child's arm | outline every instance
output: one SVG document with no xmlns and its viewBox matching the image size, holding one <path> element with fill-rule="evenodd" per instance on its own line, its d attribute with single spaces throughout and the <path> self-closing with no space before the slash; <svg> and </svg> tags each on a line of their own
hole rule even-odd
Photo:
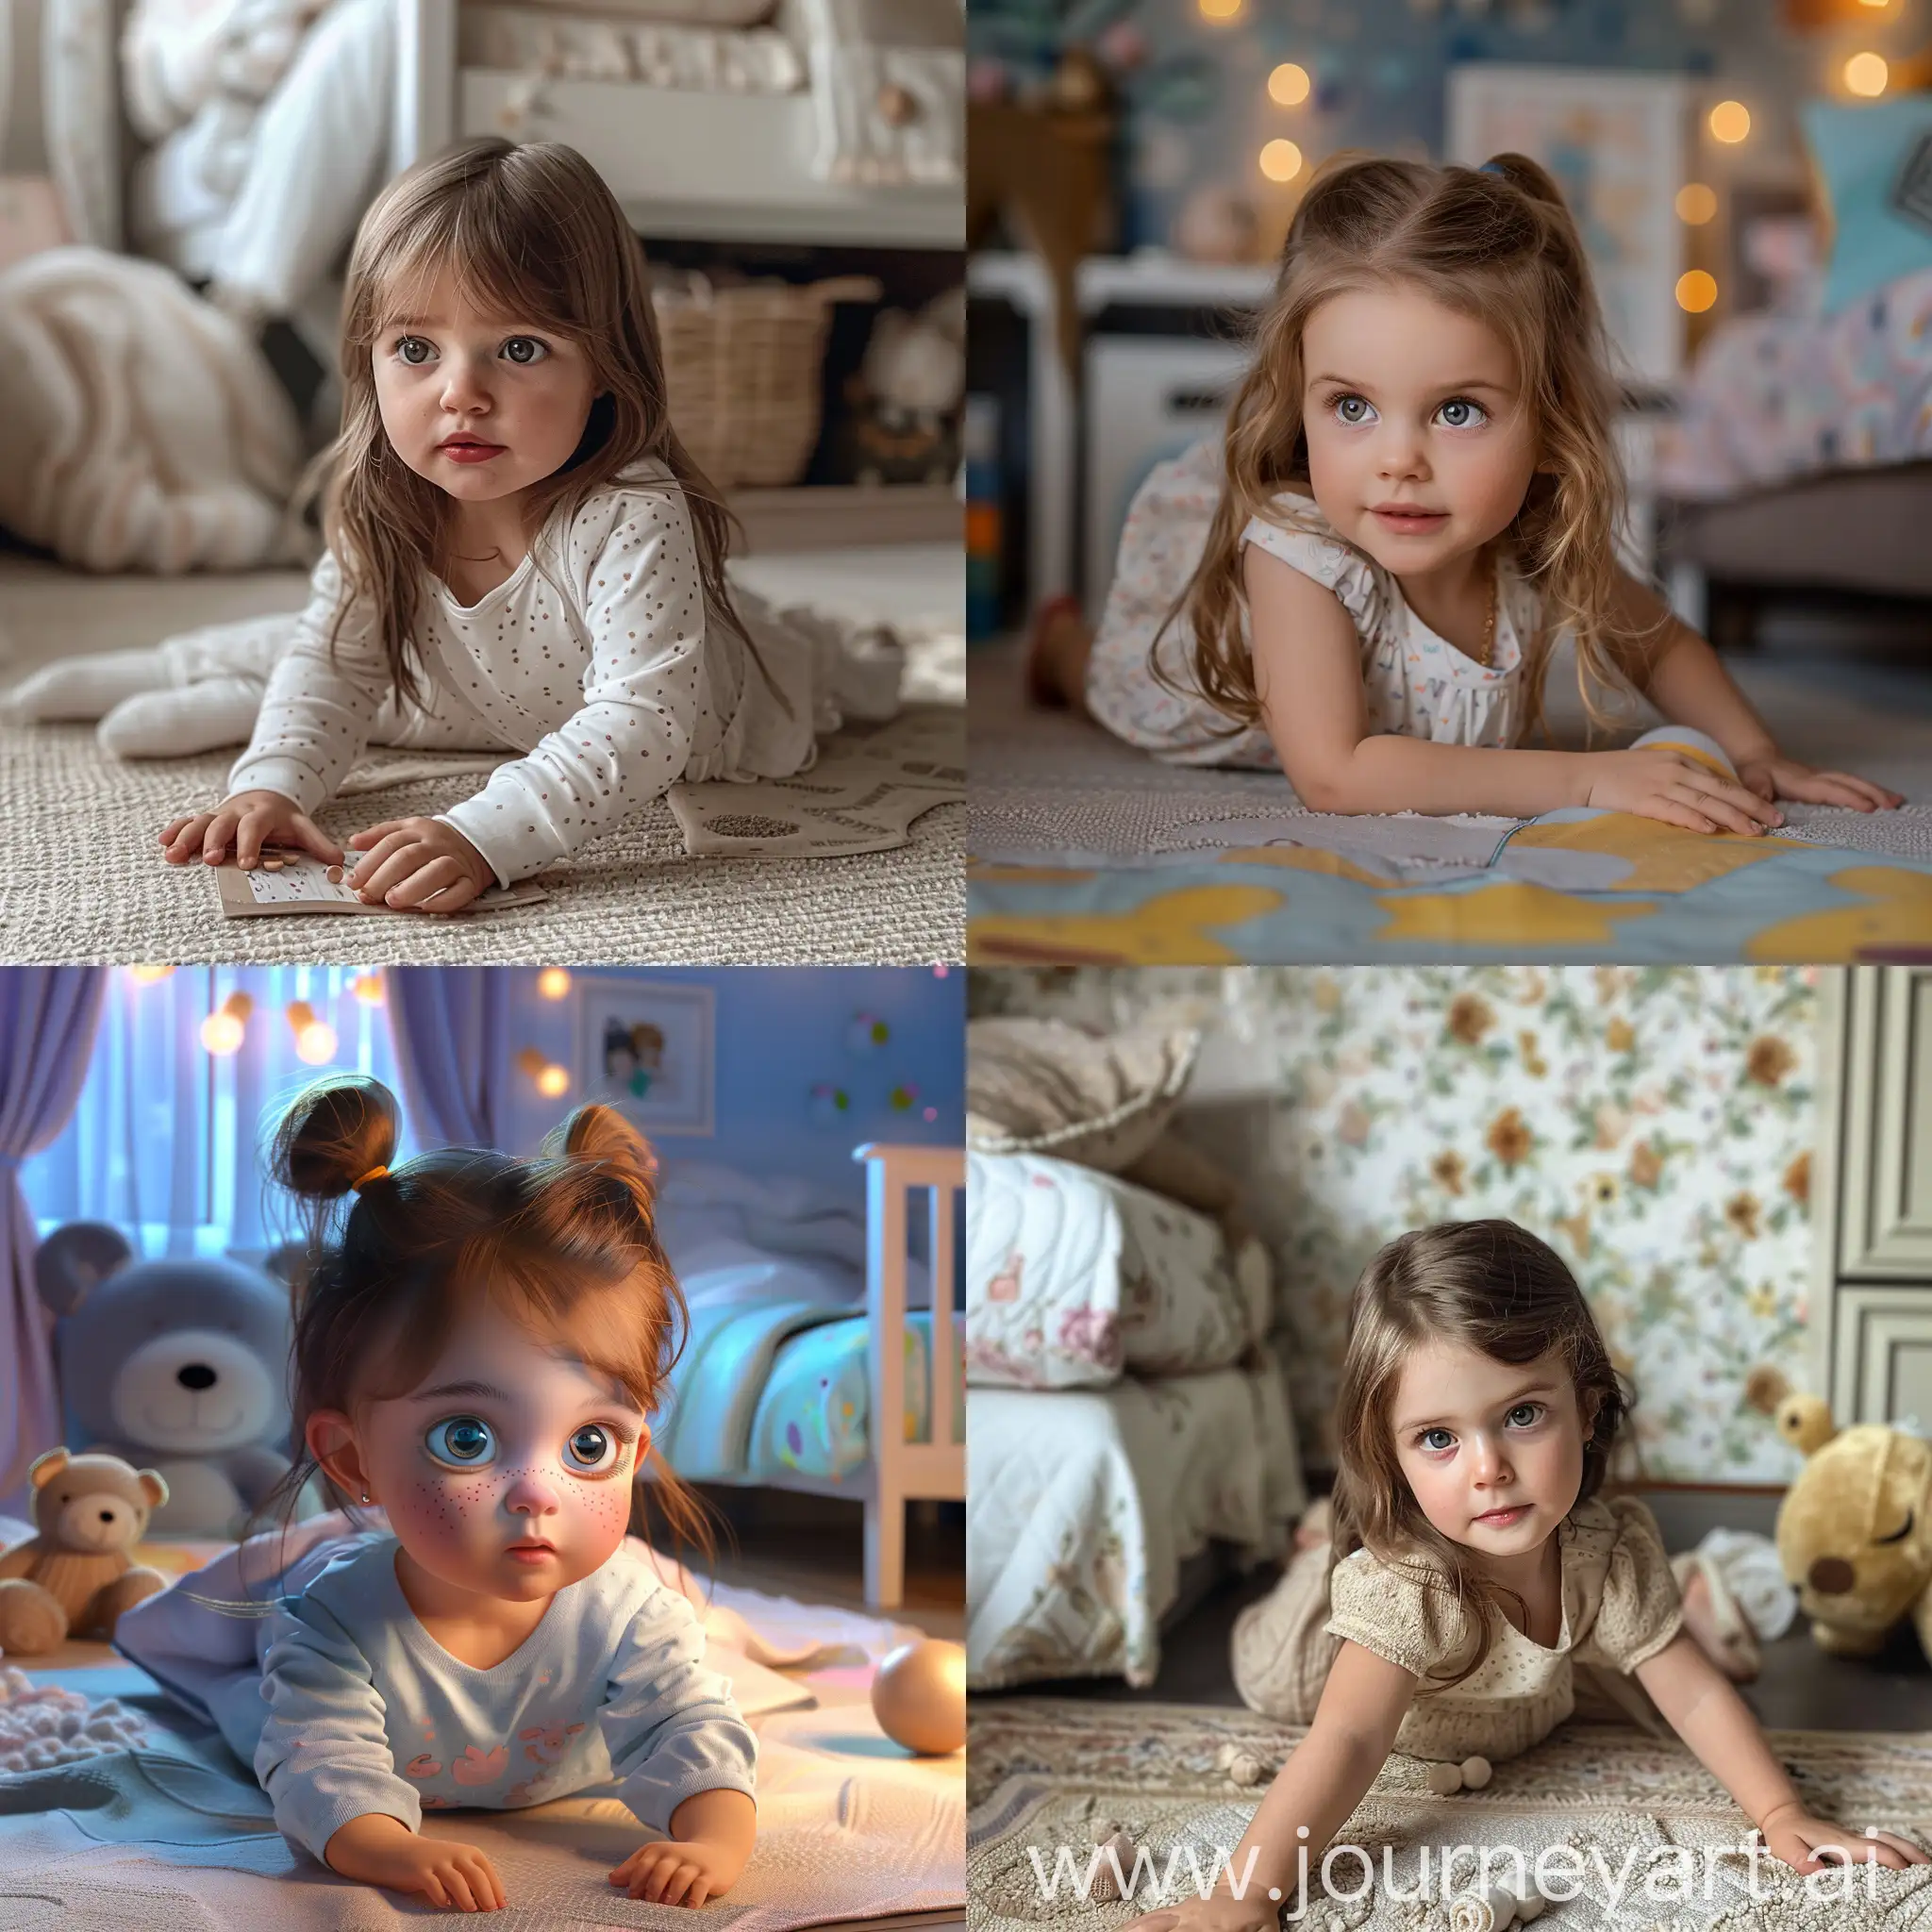
<svg viewBox="0 0 1932 1932">
<path fill-rule="evenodd" d="M 1526 819 L 1561 807 L 1592 805 L 1639 813 L 1699 831 L 1755 833 L 1779 817 L 1764 799 L 1686 755 L 1664 749 L 1588 753 L 1462 746 L 1370 731 L 1354 622 L 1331 591 L 1258 545 L 1244 551 L 1244 579 L 1251 615 L 1255 679 L 1265 723 L 1290 780 L 1305 805 L 1330 812 L 1491 813 Z"/>
<path fill-rule="evenodd" d="M 329 863 L 340 859 L 342 852 L 311 821 L 363 750 L 391 681 L 387 658 L 367 613 L 348 612 L 333 650 L 328 640 L 341 596 L 341 576 L 332 554 L 325 553 L 313 575 L 310 599 L 299 621 L 297 639 L 272 672 L 250 743 L 229 774 L 227 795 L 214 810 L 178 816 L 160 834 L 169 861 L 220 863 L 232 849 L 239 865 L 253 867 L 264 844 L 285 841 L 300 845 Z"/>
<path fill-rule="evenodd" d="M 1641 661 L 1631 666 L 1636 683 L 1669 720 L 1704 732 L 1722 746 L 1746 787 L 1767 800 L 1777 798 L 1840 806 L 1866 811 L 1902 805 L 1902 795 L 1851 774 L 1815 769 L 1781 756 L 1769 728 L 1730 676 L 1711 645 L 1674 615 L 1654 591 L 1622 572 L 1618 573 L 1619 616 L 1627 626 L 1652 635 Z"/>
<path fill-rule="evenodd" d="M 608 1874 L 633 1897 L 647 1897 L 658 1903 L 696 1905 L 724 1892 L 738 1880 L 756 1840 L 755 1783 L 757 1741 L 732 1698 L 727 1679 L 703 1665 L 705 1633 L 688 1600 L 653 1580 L 626 1629 L 607 1683 L 598 1718 L 615 1776 L 624 1782 L 621 1795 L 640 1820 L 667 1819 L 671 1835 L 647 1841 Z"/>
<path fill-rule="evenodd" d="M 361 1650 L 327 1608 L 311 1595 L 278 1613 L 263 1661 L 262 1691 L 269 1708 L 255 1758 L 256 1774 L 274 1803 L 276 1824 L 286 1837 L 343 1876 L 467 1910 L 503 1904 L 502 1884 L 486 1856 L 472 1846 L 418 1836 L 422 1807 L 418 1790 L 396 1774 L 380 1699 Z"/>
<path fill-rule="evenodd" d="M 1387 1758 L 1414 1695 L 1417 1677 L 1363 1646 L 1344 1639 L 1331 1667 L 1311 1729 L 1270 1786 L 1209 1899 L 1191 1896 L 1132 1921 L 1124 1932 L 1237 1932 L 1276 1927 L 1278 1902 L 1293 1898 L 1302 1882 L 1304 1853 L 1310 1872 L 1319 1869 L 1322 1854 L 1366 1793 Z M 1251 1852 L 1255 1858 L 1239 1901 L 1233 1895 L 1228 1877 L 1240 1884 Z"/>
<path fill-rule="evenodd" d="M 1861 1836 L 1808 1813 L 1787 1774 L 1771 1750 L 1749 1707 L 1686 1631 L 1681 1633 L 1661 1651 L 1637 1667 L 1635 1674 L 1672 1726 L 1758 1826 L 1772 1854 L 1805 1874 L 1830 1863 L 1870 1860 L 1895 1868 L 1930 1861 L 1925 1853 L 1907 1840 L 1880 1831 Z"/>
<path fill-rule="evenodd" d="M 654 490 L 624 498 L 625 514 L 607 532 L 596 523 L 569 540 L 573 596 L 581 588 L 591 655 L 579 708 L 522 758 L 499 766 L 483 790 L 441 816 L 474 846 L 505 886 L 565 857 L 661 795 L 684 772 L 699 713 L 698 689 L 707 619 L 695 543 L 681 494 Z"/>
</svg>

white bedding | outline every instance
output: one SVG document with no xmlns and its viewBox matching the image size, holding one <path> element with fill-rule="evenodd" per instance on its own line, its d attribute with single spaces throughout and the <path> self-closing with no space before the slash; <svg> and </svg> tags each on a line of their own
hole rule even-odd
<svg viewBox="0 0 1932 1932">
<path fill-rule="evenodd" d="M 1105 1172 L 1042 1156 L 968 1154 L 967 1291 L 969 1381 L 974 1385 L 1052 1389 L 1108 1385 L 1124 1374 L 1172 1374 L 1226 1367 L 1266 1333 L 1270 1322 L 1271 1276 L 1260 1244 L 1250 1241 L 1238 1258 L 1229 1257 L 1220 1225 L 1210 1219 Z"/>
<path fill-rule="evenodd" d="M 968 1678 L 971 1689 L 991 1690 L 1051 1677 L 1120 1674 L 1138 1688 L 1153 1683 L 1159 1667 L 1158 1622 L 1175 1599 L 1181 1564 L 1213 1539 L 1227 1541 L 1254 1561 L 1280 1553 L 1306 1498 L 1283 1376 L 1276 1358 L 1267 1354 L 1260 1366 L 1077 1391 L 974 1390 L 967 1414 L 973 1504 L 968 1518 Z"/>
</svg>

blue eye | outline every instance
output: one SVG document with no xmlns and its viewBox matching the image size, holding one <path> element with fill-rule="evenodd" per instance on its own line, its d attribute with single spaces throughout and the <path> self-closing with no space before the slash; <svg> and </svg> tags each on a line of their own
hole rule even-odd
<svg viewBox="0 0 1932 1932">
<path fill-rule="evenodd" d="M 1506 1420 L 1509 1425 L 1521 1428 L 1532 1427 L 1541 1417 L 1543 1405 L 1533 1402 L 1526 1402 L 1513 1407 Z"/>
<path fill-rule="evenodd" d="M 620 1441 L 600 1424 L 586 1424 L 574 1433 L 567 1445 L 567 1453 L 574 1466 L 589 1470 L 608 1468 L 616 1462 L 621 1447 Z"/>
<path fill-rule="evenodd" d="M 1424 1432 L 1420 1440 L 1424 1448 L 1436 1453 L 1441 1453 L 1453 1447 L 1455 1439 L 1447 1429 L 1434 1428 Z"/>
<path fill-rule="evenodd" d="M 1474 427 L 1489 420 L 1487 412 L 1471 399 L 1458 397 L 1445 402 L 1438 411 L 1447 427 L 1455 428 Z"/>
<path fill-rule="evenodd" d="M 433 347 L 423 339 L 411 336 L 399 338 L 395 345 L 397 358 L 409 366 L 423 366 L 434 353 Z"/>
<path fill-rule="evenodd" d="M 550 352 L 545 344 L 531 337 L 521 336 L 508 339 L 503 346 L 503 354 L 513 362 L 523 366 L 530 366 L 547 357 Z"/>
<path fill-rule="evenodd" d="M 463 1416 L 439 1422 L 428 1430 L 425 1441 L 430 1453 L 445 1462 L 467 1466 L 476 1466 L 488 1460 L 494 1442 L 489 1425 L 475 1417 Z"/>
</svg>

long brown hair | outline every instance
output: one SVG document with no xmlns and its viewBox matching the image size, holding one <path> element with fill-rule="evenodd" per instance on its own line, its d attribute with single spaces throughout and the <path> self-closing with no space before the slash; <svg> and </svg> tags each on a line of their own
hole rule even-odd
<svg viewBox="0 0 1932 1932">
<path fill-rule="evenodd" d="M 1364 1546 L 1380 1560 L 1407 1566 L 1431 1588 L 1451 1595 L 1475 1648 L 1443 1684 L 1458 1683 L 1481 1666 L 1494 1641 L 1494 1589 L 1473 1565 L 1468 1551 L 1435 1528 L 1417 1502 L 1398 1461 L 1391 1409 L 1405 1361 L 1415 1346 L 1438 1340 L 1461 1344 L 1502 1363 L 1524 1364 L 1557 1352 L 1569 1369 L 1586 1430 L 1582 1477 L 1574 1507 L 1594 1496 L 1604 1484 L 1616 1437 L 1635 1401 L 1634 1391 L 1621 1379 L 1575 1277 L 1550 1246 L 1511 1221 L 1494 1219 L 1433 1225 L 1398 1236 L 1373 1257 L 1354 1289 L 1337 1408 L 1337 1475 L 1333 1492 L 1335 1561 Z"/>
<path fill-rule="evenodd" d="M 330 632 L 331 648 L 354 602 L 372 606 L 397 695 L 419 700 L 423 665 L 413 637 L 422 573 L 445 564 L 452 499 L 404 463 L 389 442 L 378 408 L 372 358 L 387 324 L 408 311 L 409 297 L 446 267 L 467 298 L 494 312 L 516 315 L 583 345 L 596 393 L 583 436 L 568 463 L 525 493 L 525 535 L 532 539 L 555 511 L 572 512 L 633 464 L 655 458 L 675 477 L 691 521 L 707 616 L 743 638 L 724 572 L 734 519 L 672 427 L 663 359 L 642 249 L 606 182 L 583 157 L 567 144 L 487 138 L 465 142 L 406 171 L 371 205 L 358 228 L 348 269 L 341 328 L 342 426 L 311 473 L 309 489 L 323 476 L 323 534 L 342 575 L 342 594 Z"/>
<path fill-rule="evenodd" d="M 1195 690 L 1230 721 L 1228 735 L 1261 721 L 1245 624 L 1241 538 L 1252 517 L 1293 528 L 1293 514 L 1275 501 L 1284 491 L 1311 495 L 1303 409 L 1305 329 L 1317 308 L 1341 292 L 1399 283 L 1491 327 L 1510 348 L 1531 418 L 1540 470 L 1502 540 L 1541 594 L 1543 622 L 1526 648 L 1524 677 L 1531 724 L 1541 722 L 1541 685 L 1557 635 L 1566 627 L 1574 636 L 1579 689 L 1591 720 L 1603 719 L 1600 692 L 1628 689 L 1652 630 L 1630 630 L 1616 612 L 1616 534 L 1625 492 L 1612 431 L 1618 397 L 1591 275 L 1576 228 L 1554 178 L 1533 159 L 1508 152 L 1475 169 L 1342 153 L 1323 164 L 1299 205 L 1285 244 L 1273 298 L 1256 325 L 1253 361 L 1231 407 L 1225 436 L 1223 488 L 1202 559 L 1163 626 L 1185 621 Z M 1186 689 L 1160 662 L 1158 634 L 1149 657 L 1152 675 L 1170 691 Z"/>
<path fill-rule="evenodd" d="M 297 1494 L 319 1467 L 305 1440 L 310 1415 L 406 1394 L 426 1375 L 467 1307 L 491 1294 L 541 1334 L 569 1334 L 571 1348 L 591 1372 L 613 1377 L 647 1417 L 658 1410 L 688 1331 L 688 1309 L 655 1227 L 653 1151 L 617 1111 L 595 1104 L 575 1109 L 532 1159 L 487 1149 L 452 1148 L 423 1154 L 391 1170 L 399 1132 L 395 1100 L 379 1081 L 349 1074 L 313 1082 L 291 1101 L 275 1125 L 269 1158 L 271 1175 L 303 1203 L 309 1230 L 308 1256 L 296 1274 L 290 1391 L 295 1462 L 256 1513 L 291 1519 Z M 643 1458 L 656 1481 L 633 1481 L 629 1530 L 650 1541 L 650 1510 L 659 1510 L 675 1538 L 716 1560 L 707 1507 L 652 1448 Z"/>
</svg>

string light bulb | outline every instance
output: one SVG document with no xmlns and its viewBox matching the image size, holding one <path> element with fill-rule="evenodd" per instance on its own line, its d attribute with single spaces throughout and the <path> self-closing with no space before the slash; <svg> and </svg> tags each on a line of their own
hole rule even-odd
<svg viewBox="0 0 1932 1932">
<path fill-rule="evenodd" d="M 238 991 L 230 993 L 221 1008 L 207 1016 L 201 1023 L 199 1036 L 204 1049 L 213 1057 L 225 1058 L 237 1052 L 245 1040 L 246 1023 L 253 1010 L 254 1002 L 248 993 Z"/>
</svg>

